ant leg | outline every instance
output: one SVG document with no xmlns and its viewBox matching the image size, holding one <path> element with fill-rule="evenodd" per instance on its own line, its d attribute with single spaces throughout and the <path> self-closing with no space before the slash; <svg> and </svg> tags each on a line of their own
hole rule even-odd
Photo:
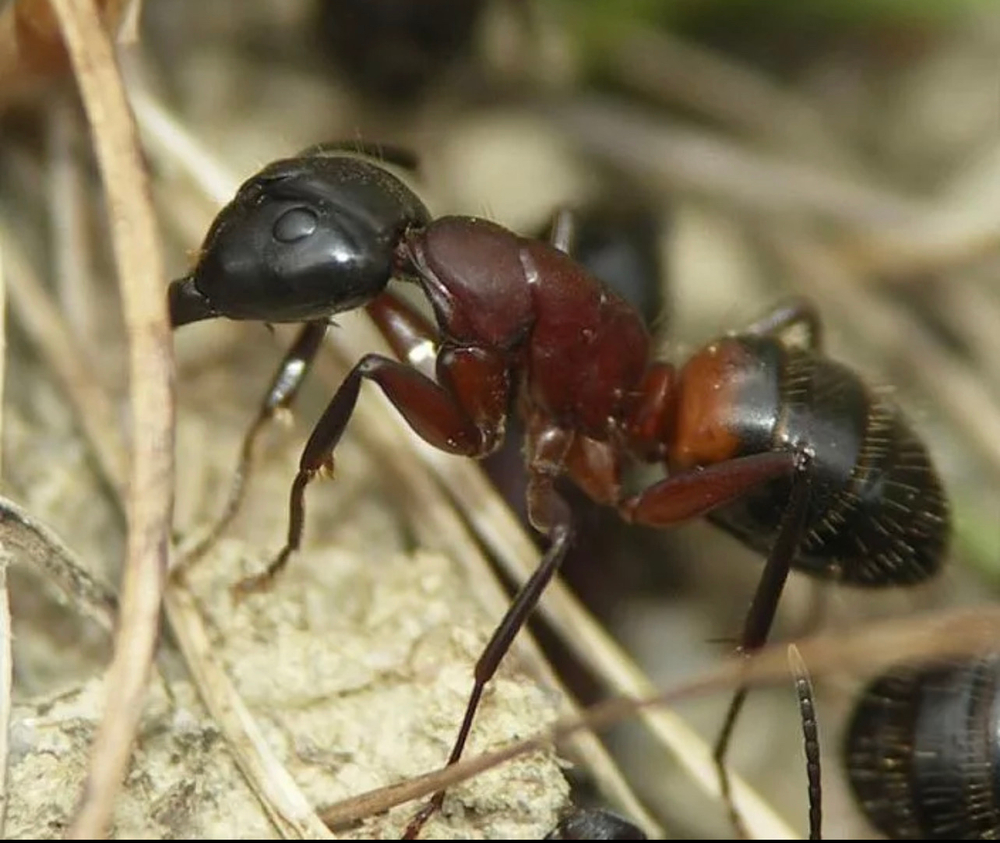
<svg viewBox="0 0 1000 843">
<path fill-rule="evenodd" d="M 811 457 L 805 452 L 778 451 L 751 455 L 668 477 L 638 495 L 619 504 L 619 510 L 625 520 L 652 526 L 668 526 L 709 512 L 734 501 L 767 480 L 792 475 L 792 489 L 788 505 L 746 618 L 738 652 L 747 655 L 760 648 L 766 641 L 783 587 L 803 534 L 811 481 Z M 744 836 L 742 824 L 731 798 L 730 785 L 724 762 L 731 734 L 748 690 L 742 685 L 735 692 L 714 752 L 714 758 L 719 774 L 721 795 L 736 829 Z"/>
<path fill-rule="evenodd" d="M 378 354 L 367 354 L 347 375 L 315 427 L 303 450 L 299 468 L 290 491 L 289 526 L 286 544 L 262 574 L 245 579 L 234 587 L 238 595 L 265 590 L 300 545 L 304 523 L 304 499 L 306 487 L 320 471 L 332 472 L 334 451 L 355 408 L 362 380 L 369 379 L 377 383 L 414 431 L 430 444 L 447 453 L 476 458 L 484 455 L 499 442 L 509 391 L 506 361 L 486 350 L 472 347 L 443 350 L 438 357 L 438 369 L 443 385 L 437 383 L 412 367 Z"/>
<path fill-rule="evenodd" d="M 433 378 L 438 349 L 437 344 L 438 335 L 433 325 L 419 312 L 391 292 L 384 292 L 366 306 L 367 311 L 399 360 L 407 363 L 427 376 Z"/>
<path fill-rule="evenodd" d="M 576 214 L 568 208 L 564 207 L 556 211 L 553 217 L 549 240 L 550 245 L 568 255 L 572 256 L 578 227 Z"/>
<path fill-rule="evenodd" d="M 241 447 L 239 460 L 224 509 L 219 519 L 193 547 L 183 553 L 174 568 L 173 575 L 178 575 L 203 556 L 216 542 L 238 512 L 243 500 L 247 479 L 252 468 L 253 450 L 256 439 L 265 426 L 282 412 L 288 410 L 297 395 L 314 360 L 326 331 L 327 325 L 326 321 L 313 321 L 304 325 L 281 363 L 272 379 L 257 416 L 245 435 Z"/>
<path fill-rule="evenodd" d="M 543 591 L 559 568 L 573 539 L 574 531 L 570 507 L 555 490 L 551 464 L 540 469 L 538 456 L 533 456 L 527 493 L 529 510 L 535 523 L 549 536 L 550 544 L 538 567 L 516 595 L 476 663 L 474 670 L 474 683 L 459 732 L 446 765 L 450 766 L 460 760 L 485 686 L 493 676 L 515 637 L 537 604 Z M 435 793 L 412 819 L 404 831 L 403 839 L 415 839 L 425 824 L 442 806 L 445 794 L 443 790 Z M 560 431 L 552 431 L 555 435 L 544 444 L 567 450 L 573 439 Z"/>
<path fill-rule="evenodd" d="M 665 527 L 707 514 L 713 510 L 733 502 L 767 481 L 795 474 L 799 457 L 792 451 L 772 451 L 733 459 L 700 469 L 682 472 L 660 481 L 639 494 L 620 503 L 618 507 L 620 514 L 627 522 L 656 527 Z"/>
<path fill-rule="evenodd" d="M 759 649 L 765 644 L 775 616 L 779 599 L 805 530 L 805 524 L 811 481 L 811 459 L 807 453 L 795 453 L 795 472 L 789 501 L 774 544 L 769 554 L 745 621 L 738 652 L 744 658 Z M 721 795 L 727 807 L 731 821 L 741 837 L 747 837 L 742 822 L 732 798 L 729 777 L 725 765 L 725 760 L 736 721 L 746 699 L 748 688 L 743 684 L 735 691 L 713 753 L 719 776 Z"/>
<path fill-rule="evenodd" d="M 792 298 L 777 307 L 769 313 L 747 326 L 741 333 L 759 335 L 768 335 L 781 334 L 795 326 L 802 326 L 806 333 L 806 346 L 811 350 L 820 351 L 823 343 L 823 332 L 821 319 L 813 302 L 802 298 Z"/>
<path fill-rule="evenodd" d="M 789 664 L 794 675 L 803 730 L 807 769 L 810 840 L 822 840 L 822 804 L 820 750 L 817 724 L 812 687 L 807 667 L 796 646 L 792 643 L 788 649 Z"/>
</svg>

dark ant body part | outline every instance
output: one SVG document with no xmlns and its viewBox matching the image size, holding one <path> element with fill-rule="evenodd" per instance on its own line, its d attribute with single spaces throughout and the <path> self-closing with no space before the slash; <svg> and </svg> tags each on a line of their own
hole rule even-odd
<svg viewBox="0 0 1000 843">
<path fill-rule="evenodd" d="M 864 691 L 853 712 L 844 745 L 844 759 L 855 798 L 872 824 L 890 839 L 997 839 L 1000 835 L 1000 793 L 998 771 L 998 738 L 1000 731 L 1000 655 L 983 658 L 898 667 L 875 679 Z"/>
<path fill-rule="evenodd" d="M 739 652 L 751 653 L 765 644 L 790 567 L 851 585 L 886 586 L 918 582 L 937 572 L 948 536 L 948 505 L 928 452 L 893 405 L 867 388 L 853 372 L 821 354 L 819 317 L 807 302 L 791 302 L 740 332 L 709 343 L 680 368 L 654 358 L 649 333 L 636 310 L 584 271 L 561 247 L 569 245 L 572 227 L 562 226 L 554 244 L 523 238 L 489 221 L 467 217 L 432 218 L 417 197 L 378 164 L 338 154 L 322 153 L 275 162 L 246 182 L 212 225 L 193 272 L 170 286 L 173 325 L 216 317 L 306 323 L 294 350 L 281 366 L 264 405 L 288 405 L 316 353 L 311 342 L 335 313 L 365 305 L 399 359 L 367 353 L 346 376 L 306 443 L 291 491 L 288 542 L 263 574 L 239 585 L 243 593 L 267 587 L 302 541 L 305 487 L 332 461 L 364 380 L 375 381 L 417 434 L 444 452 L 479 459 L 501 443 L 508 415 L 517 412 L 526 428 L 527 506 L 530 522 L 551 541 L 539 567 L 518 593 L 475 666 L 473 690 L 448 764 L 460 758 L 484 687 L 559 566 L 575 534 L 573 513 L 554 485 L 565 476 L 596 502 L 615 508 L 626 521 L 663 528 L 703 515 L 767 557 L 740 639 Z M 633 461 L 663 464 L 666 477 L 634 495 L 622 489 L 622 470 Z M 436 326 L 384 289 L 392 277 L 417 284 L 431 305 Z M 735 821 L 723 760 L 747 688 L 735 692 L 715 753 L 725 798 Z M 444 799 L 441 792 L 412 820 L 406 836 L 415 836 Z M 785 339 L 792 327 L 806 335 L 801 347 Z M 435 350 L 433 370 L 417 362 L 429 348 Z"/>
<path fill-rule="evenodd" d="M 644 840 L 649 838 L 640 828 L 611 812 L 599 809 L 578 809 L 564 817 L 558 824 L 544 839 L 557 841 L 568 840 Z"/>
<path fill-rule="evenodd" d="M 414 102 L 464 54 L 469 51 L 477 25 L 486 4 L 484 0 L 316 0 L 315 30 L 320 50 L 344 77 L 365 96 L 395 106 Z"/>
<path fill-rule="evenodd" d="M 807 667 L 796 645 L 792 644 L 788 647 L 789 665 L 793 675 L 803 732 L 808 788 L 809 830 L 809 840 L 822 840 L 822 800 L 820 747 L 813 689 Z"/>
</svg>

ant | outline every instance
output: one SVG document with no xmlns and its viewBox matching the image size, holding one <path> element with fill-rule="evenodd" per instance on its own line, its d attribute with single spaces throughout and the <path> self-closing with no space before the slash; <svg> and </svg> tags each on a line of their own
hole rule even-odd
<svg viewBox="0 0 1000 843">
<path fill-rule="evenodd" d="M 391 107 L 412 104 L 441 78 L 464 54 L 472 51 L 473 37 L 486 6 L 485 0 L 315 0 L 312 23 L 322 52 L 346 80 L 364 96 Z"/>
<path fill-rule="evenodd" d="M 169 285 L 172 326 L 213 318 L 305 323 L 271 385 L 244 448 L 243 471 L 256 430 L 295 397 L 333 314 L 365 306 L 399 359 L 367 353 L 346 376 L 308 438 L 291 491 L 286 544 L 263 573 L 236 586 L 241 594 L 265 589 L 302 543 L 305 489 L 319 473 L 332 467 L 334 451 L 350 419 L 364 379 L 376 383 L 419 436 L 442 451 L 479 460 L 499 447 L 510 415 L 524 422 L 528 516 L 550 543 L 537 569 L 517 594 L 474 667 L 474 686 L 448 764 L 459 760 L 486 684 L 563 560 L 576 532 L 573 512 L 555 486 L 565 476 L 596 502 L 614 508 L 626 522 L 665 528 L 702 515 L 767 558 L 740 637 L 739 653 L 750 654 L 765 644 L 790 567 L 849 585 L 875 587 L 916 583 L 939 571 L 949 534 L 949 505 L 926 448 L 891 402 L 868 388 L 854 372 L 822 355 L 820 316 L 807 301 L 791 301 L 738 332 L 711 341 L 679 368 L 654 357 L 649 333 L 636 310 L 588 274 L 571 256 L 572 224 L 556 225 L 551 243 L 526 239 L 488 220 L 461 216 L 433 217 L 416 195 L 378 162 L 344 154 L 344 147 L 319 147 L 269 165 L 245 182 L 212 224 L 192 272 Z M 748 689 L 742 685 L 735 692 L 714 750 L 723 797 L 738 828 L 724 764 L 730 738 Z M 662 464 L 666 477 L 632 495 L 623 491 L 622 470 L 630 463 Z M 435 325 L 386 289 L 391 278 L 417 284 L 433 310 Z M 405 836 L 413 838 L 444 800 L 441 791 L 412 819 Z M 788 341 L 793 328 L 804 334 L 804 345 Z"/>
<path fill-rule="evenodd" d="M 646 834 L 634 824 L 611 812 L 603 809 L 581 809 L 574 810 L 562 818 L 557 825 L 544 839 L 551 840 L 640 840 L 648 839 Z"/>
<path fill-rule="evenodd" d="M 853 712 L 845 738 L 844 759 L 854 796 L 873 825 L 891 839 L 994 839 L 1000 836 L 1000 809 L 996 785 L 998 727 L 1000 723 L 1000 654 L 986 657 L 937 661 L 919 665 L 909 664 L 896 667 L 873 680 L 863 692 Z"/>
</svg>

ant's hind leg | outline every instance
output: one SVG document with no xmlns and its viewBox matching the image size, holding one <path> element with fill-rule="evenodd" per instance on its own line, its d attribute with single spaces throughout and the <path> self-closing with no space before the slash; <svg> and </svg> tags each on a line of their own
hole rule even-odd
<svg viewBox="0 0 1000 843">
<path fill-rule="evenodd" d="M 766 643 L 786 580 L 804 534 L 812 478 L 811 459 L 806 453 L 796 454 L 791 494 L 775 541 L 767 560 L 745 620 L 738 651 L 741 656 L 750 656 Z M 745 839 L 747 835 L 742 819 L 732 797 L 730 782 L 725 762 L 734 728 L 748 693 L 748 686 L 740 685 L 735 691 L 714 749 L 713 755 L 719 778 L 721 796 L 733 825 L 740 837 Z"/>
<path fill-rule="evenodd" d="M 205 555 L 216 542 L 237 514 L 242 504 L 248 478 L 252 467 L 254 446 L 257 438 L 268 423 L 290 408 L 301 387 L 318 351 L 327 326 L 326 321 L 313 321 L 304 325 L 277 370 L 271 381 L 257 416 L 245 435 L 241 447 L 239 460 L 221 516 L 193 546 L 180 552 L 173 574 L 179 574 Z"/>
</svg>

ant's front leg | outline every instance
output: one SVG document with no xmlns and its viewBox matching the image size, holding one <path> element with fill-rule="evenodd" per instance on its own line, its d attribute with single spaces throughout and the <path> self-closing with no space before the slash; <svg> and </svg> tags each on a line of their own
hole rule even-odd
<svg viewBox="0 0 1000 843">
<path fill-rule="evenodd" d="M 248 477 L 252 467 L 254 445 L 258 436 L 269 423 L 292 405 L 314 361 L 327 328 L 327 321 L 312 321 L 303 326 L 272 379 L 257 416 L 245 435 L 241 447 L 239 460 L 222 514 L 216 522 L 191 548 L 182 552 L 173 571 L 173 575 L 179 575 L 207 553 L 235 517 L 242 503 Z"/>
<path fill-rule="evenodd" d="M 306 487 L 322 469 L 332 470 L 334 451 L 355 408 L 362 380 L 367 379 L 377 384 L 415 432 L 431 445 L 447 453 L 478 458 L 495 448 L 501 437 L 510 388 L 507 362 L 500 354 L 478 347 L 443 348 L 437 355 L 437 382 L 411 366 L 377 354 L 368 354 L 350 371 L 316 425 L 304 449 L 290 493 L 288 534 L 285 546 L 262 574 L 244 580 L 235 587 L 239 595 L 266 589 L 301 543 L 304 521 L 304 497 Z"/>
</svg>

